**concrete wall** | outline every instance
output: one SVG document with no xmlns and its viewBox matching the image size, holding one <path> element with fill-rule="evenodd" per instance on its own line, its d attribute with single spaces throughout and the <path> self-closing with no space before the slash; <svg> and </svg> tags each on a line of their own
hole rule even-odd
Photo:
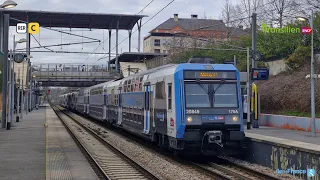
<svg viewBox="0 0 320 180">
<path fill-rule="evenodd" d="M 312 130 L 312 125 L 311 127 L 312 122 L 311 118 L 306 117 L 288 116 L 281 115 L 265 114 L 260 114 L 259 121 L 259 125 L 263 126 L 267 126 L 271 127 L 287 129 L 302 131 L 306 131 L 311 132 Z M 320 132 L 320 119 L 318 118 L 316 118 L 316 126 L 317 132 Z"/>
<path fill-rule="evenodd" d="M 281 72 L 286 70 L 287 67 L 284 60 L 275 60 L 277 61 L 273 61 L 267 62 L 267 63 L 269 67 L 269 74 L 272 75 L 276 75 Z"/>
</svg>

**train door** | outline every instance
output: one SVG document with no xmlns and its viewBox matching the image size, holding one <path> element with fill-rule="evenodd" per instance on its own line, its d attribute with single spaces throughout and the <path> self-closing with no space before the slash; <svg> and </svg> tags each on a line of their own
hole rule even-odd
<svg viewBox="0 0 320 180">
<path fill-rule="evenodd" d="M 84 108 L 83 113 L 86 114 L 87 110 L 87 90 L 84 90 L 83 99 L 84 105 L 83 103 Z"/>
<path fill-rule="evenodd" d="M 121 125 L 122 123 L 122 105 L 121 100 L 122 102 L 121 97 L 121 91 L 122 87 L 121 89 L 122 84 L 119 85 L 120 88 L 118 90 L 118 97 L 117 102 L 118 100 L 118 123 L 116 124 Z"/>
<path fill-rule="evenodd" d="M 172 136 L 170 137 L 175 137 L 175 127 L 176 121 L 175 123 L 177 117 L 175 116 L 174 107 L 174 92 L 173 85 L 172 83 L 168 83 L 166 84 L 167 100 L 167 108 L 166 106 L 167 114 L 167 135 Z M 182 100 L 181 102 L 183 102 Z M 182 104 L 180 105 L 182 106 Z M 180 108 L 182 109 L 182 107 Z"/>
<path fill-rule="evenodd" d="M 90 110 L 90 89 L 87 93 L 87 114 L 89 114 Z"/>
<path fill-rule="evenodd" d="M 152 86 L 152 92 L 154 93 L 150 94 L 149 98 L 150 96 L 151 100 L 151 111 L 152 117 L 151 121 L 152 123 L 152 127 L 155 128 L 155 122 L 156 116 L 155 111 L 155 107 L 156 91 L 156 86 Z"/>
<path fill-rule="evenodd" d="M 103 106 L 103 120 L 106 120 L 107 114 L 107 101 L 108 103 L 107 94 L 107 90 L 105 87 L 103 90 L 104 97 Z"/>
<path fill-rule="evenodd" d="M 84 112 L 85 114 L 89 114 L 89 104 L 90 104 L 89 100 L 90 90 L 86 90 L 85 92 L 84 99 L 85 102 L 84 107 L 85 108 Z"/>
<path fill-rule="evenodd" d="M 144 105 L 145 103 L 144 110 L 144 128 L 143 133 L 148 134 L 149 134 L 150 126 L 150 92 L 151 86 L 150 88 L 150 83 L 145 83 L 144 88 Z"/>
</svg>

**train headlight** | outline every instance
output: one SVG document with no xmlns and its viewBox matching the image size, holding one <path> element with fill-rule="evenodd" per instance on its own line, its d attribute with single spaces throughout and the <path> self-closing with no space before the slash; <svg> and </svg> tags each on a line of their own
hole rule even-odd
<svg viewBox="0 0 320 180">
<path fill-rule="evenodd" d="M 237 116 L 233 116 L 232 119 L 235 123 L 236 122 L 239 120 L 239 117 Z"/>
<path fill-rule="evenodd" d="M 192 121 L 192 117 L 187 117 L 187 120 L 190 124 Z"/>
</svg>

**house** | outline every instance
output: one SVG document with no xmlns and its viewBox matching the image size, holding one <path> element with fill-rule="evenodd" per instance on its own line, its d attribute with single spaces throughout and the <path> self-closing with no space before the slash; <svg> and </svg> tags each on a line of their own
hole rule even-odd
<svg viewBox="0 0 320 180">
<path fill-rule="evenodd" d="M 234 28 L 232 29 L 226 26 L 222 20 L 204 19 L 198 19 L 198 15 L 191 15 L 191 18 L 179 18 L 178 14 L 174 14 L 174 17 L 169 19 L 158 26 L 149 32 L 149 35 L 145 37 L 143 43 L 144 48 L 143 52 L 156 53 L 167 53 L 171 46 L 188 47 L 199 46 L 200 42 L 202 44 L 200 46 L 205 45 L 205 43 L 217 41 L 223 41 L 227 39 L 230 34 L 229 30 L 230 31 L 236 32 L 236 36 L 231 34 L 231 38 L 238 38 L 242 32 L 242 28 Z"/>
</svg>

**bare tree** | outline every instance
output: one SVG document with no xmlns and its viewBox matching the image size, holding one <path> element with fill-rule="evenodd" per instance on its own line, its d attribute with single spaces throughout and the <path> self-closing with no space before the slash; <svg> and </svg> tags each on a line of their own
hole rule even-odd
<svg viewBox="0 0 320 180">
<path fill-rule="evenodd" d="M 298 14 L 300 7 L 298 7 L 302 5 L 303 4 L 299 4 L 293 0 L 267 0 L 266 4 L 267 4 L 264 9 L 266 17 L 266 18 L 270 18 L 269 19 L 280 27 L 281 27 L 290 21 Z"/>
<path fill-rule="evenodd" d="M 222 10 L 222 17 L 225 22 L 227 27 L 230 27 L 231 16 L 232 12 L 233 14 L 234 8 L 232 4 L 229 0 L 225 0 L 225 3 Z"/>
<path fill-rule="evenodd" d="M 263 5 L 263 0 L 242 0 L 240 5 L 242 12 L 236 16 L 246 18 L 243 22 L 244 22 L 244 26 L 249 27 L 251 27 L 251 19 L 252 13 L 260 13 L 261 8 Z"/>
<path fill-rule="evenodd" d="M 316 8 L 320 8 L 320 0 L 306 0 L 307 4 L 311 6 Z"/>
</svg>

